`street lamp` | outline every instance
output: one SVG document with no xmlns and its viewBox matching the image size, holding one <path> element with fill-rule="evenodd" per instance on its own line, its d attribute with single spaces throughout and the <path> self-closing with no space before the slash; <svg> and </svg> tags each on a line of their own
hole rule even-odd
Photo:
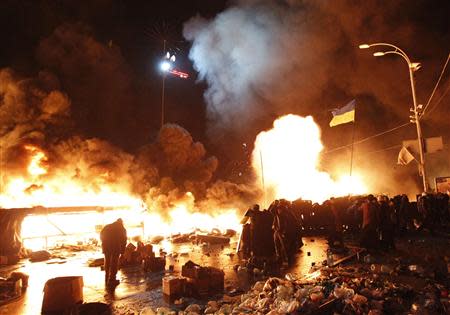
<svg viewBox="0 0 450 315">
<path fill-rule="evenodd" d="M 167 52 L 160 64 L 160 69 L 162 72 L 162 86 L 161 107 L 161 129 L 164 124 L 165 96 L 165 79 L 168 73 L 172 72 L 174 61 L 175 63 L 175 55 L 171 56 L 169 52 Z M 164 51 L 165 49 L 165 40 L 164 42 Z"/>
<path fill-rule="evenodd" d="M 408 56 L 403 50 L 396 46 L 392 44 L 386 43 L 374 43 L 372 44 L 363 44 L 359 45 L 359 49 L 367 49 L 371 47 L 388 47 L 394 49 L 392 50 L 375 52 L 373 55 L 376 57 L 384 56 L 390 54 L 395 54 L 400 56 L 407 62 L 408 66 L 410 80 L 413 100 L 414 109 L 409 110 L 415 115 L 411 117 L 411 122 L 414 122 L 416 125 L 418 141 L 419 152 L 420 158 L 419 169 L 421 173 L 425 193 L 428 189 L 426 174 L 424 153 L 423 150 L 423 141 L 421 128 L 420 123 L 420 116 L 421 106 L 417 104 L 415 89 L 414 76 L 414 72 L 420 69 L 420 63 L 412 63 Z"/>
</svg>

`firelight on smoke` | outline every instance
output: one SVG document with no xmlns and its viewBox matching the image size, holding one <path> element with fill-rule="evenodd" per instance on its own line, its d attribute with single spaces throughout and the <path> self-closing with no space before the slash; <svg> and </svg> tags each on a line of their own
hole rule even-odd
<svg viewBox="0 0 450 315">
<path fill-rule="evenodd" d="M 36 250 L 59 244 L 73 244 L 80 240 L 98 239 L 98 234 L 101 227 L 118 219 L 122 218 L 127 228 L 129 237 L 139 236 L 145 238 L 156 236 L 168 236 L 181 233 L 189 233 L 195 230 L 209 232 L 215 229 L 221 232 L 231 229 L 237 230 L 239 226 L 239 220 L 236 209 L 217 209 L 212 214 L 200 213 L 194 206 L 195 197 L 189 192 L 163 216 L 160 209 L 148 209 L 141 198 L 131 193 L 131 189 L 126 184 L 120 185 L 108 183 L 100 177 L 96 186 L 87 187 L 69 172 L 65 173 L 60 170 L 52 170 L 48 157 L 44 151 L 37 146 L 25 144 L 24 148 L 27 155 L 27 164 L 22 175 L 11 175 L 7 177 L 0 198 L 0 208 L 29 208 L 38 206 L 49 207 L 85 207 L 83 211 L 77 211 L 54 213 L 36 215 L 32 213 L 25 218 L 22 225 L 22 237 L 26 248 Z M 100 211 L 96 207 L 112 207 L 114 210 Z"/>
<path fill-rule="evenodd" d="M 320 129 L 311 116 L 303 117 L 290 114 L 279 118 L 273 123 L 273 129 L 259 133 L 255 142 L 255 148 L 252 155 L 252 164 L 270 199 L 272 197 L 278 199 L 282 198 L 292 201 L 300 198 L 317 202 L 321 202 L 333 196 L 341 196 L 351 194 L 362 194 L 369 191 L 358 174 L 353 174 L 351 178 L 347 175 L 334 180 L 329 174 L 318 169 L 318 162 L 323 146 L 320 137 Z"/>
<path fill-rule="evenodd" d="M 47 161 L 47 158 L 44 152 L 43 152 L 36 147 L 31 145 L 25 145 L 25 149 L 31 154 L 31 159 L 28 168 L 29 175 L 36 176 L 42 175 L 47 173 L 47 169 L 44 167 L 43 163 Z"/>
</svg>

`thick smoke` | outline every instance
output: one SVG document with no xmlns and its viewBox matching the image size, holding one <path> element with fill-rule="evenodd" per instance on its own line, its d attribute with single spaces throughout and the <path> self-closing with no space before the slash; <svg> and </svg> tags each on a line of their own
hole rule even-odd
<svg viewBox="0 0 450 315">
<path fill-rule="evenodd" d="M 131 186 L 131 177 L 129 173 L 132 164 L 133 156 L 103 140 L 96 138 L 85 138 L 70 135 L 73 130 L 70 115 L 71 103 L 67 95 L 58 89 L 59 83 L 55 76 L 47 72 L 40 73 L 37 78 L 22 78 L 9 69 L 0 69 L 0 143 L 2 151 L 1 166 L 2 171 L 1 184 L 3 189 L 12 179 L 21 178 L 29 182 L 29 186 L 24 189 L 29 193 L 35 193 L 44 188 L 45 184 L 57 178 L 62 182 L 71 182 L 94 192 L 100 191 L 102 185 L 116 186 L 117 190 L 124 190 Z M 41 151 L 46 155 L 39 165 L 47 170 L 38 176 L 29 173 L 27 168 L 35 150 Z M 2 194 L 6 193 L 2 188 Z"/>
<path fill-rule="evenodd" d="M 210 21 L 198 16 L 185 23 L 184 35 L 192 44 L 190 55 L 200 79 L 209 83 L 205 95 L 211 120 L 220 124 L 218 128 L 242 127 L 242 121 L 253 123 L 262 116 L 272 112 L 278 115 L 292 111 L 309 112 L 332 109 L 351 97 L 367 94 L 376 96 L 378 114 L 404 114 L 403 102 L 411 100 L 407 68 L 403 61 L 396 58 L 384 58 L 383 63 L 371 56 L 371 52 L 358 50 L 358 44 L 365 42 L 376 42 L 383 38 L 404 47 L 417 50 L 414 44 L 420 38 L 427 42 L 438 38 L 415 27 L 404 13 L 404 2 L 398 1 L 386 5 L 372 0 L 359 5 L 349 1 L 256 1 L 242 0 Z M 419 82 L 428 88 L 431 84 Z M 326 103 L 332 99 L 339 103 Z M 437 44 L 427 46 L 432 50 Z"/>
<path fill-rule="evenodd" d="M 63 24 L 55 29 L 51 35 L 40 42 L 36 54 L 41 65 L 51 70 L 60 78 L 63 88 L 71 98 L 72 104 L 72 116 L 78 124 L 78 130 L 90 137 L 99 137 L 113 140 L 114 144 L 127 148 L 131 145 L 129 138 L 139 133 L 140 121 L 137 111 L 138 107 L 139 85 L 136 81 L 129 66 L 125 61 L 119 48 L 115 44 L 106 45 L 96 40 L 88 27 L 82 24 Z M 123 132 L 116 132 L 119 126 Z"/>
<path fill-rule="evenodd" d="M 411 3 L 407 1 L 395 1 L 388 4 L 372 1 L 357 4 L 353 1 L 302 1 L 240 0 L 211 20 L 196 16 L 184 25 L 184 37 L 192 43 L 190 56 L 199 75 L 199 79 L 207 82 L 208 88 L 204 95 L 212 134 L 218 139 L 224 132 L 245 135 L 265 128 L 278 116 L 290 113 L 305 115 L 313 114 L 321 124 L 326 125 L 330 118 L 330 110 L 343 105 L 354 97 L 358 100 L 357 118 L 358 122 L 357 139 L 391 128 L 407 121 L 412 101 L 407 66 L 401 58 L 374 58 L 371 51 L 357 49 L 360 43 L 387 41 L 403 47 L 413 59 L 420 57 L 427 67 L 416 75 L 419 100 L 425 100 L 433 86 L 433 81 L 424 78 L 435 78 L 448 52 L 442 47 L 448 47 L 449 36 L 421 29 L 414 12 L 426 6 L 426 2 L 417 2 L 411 11 L 404 12 Z M 376 139 L 363 149 L 367 152 L 399 143 L 406 138 L 414 138 L 414 128 L 411 126 L 392 136 L 390 143 L 384 138 Z M 342 136 L 352 132 L 341 126 L 339 131 L 323 129 L 325 144 L 333 147 L 349 143 L 352 137 Z M 377 173 L 387 174 L 385 182 L 392 172 L 391 165 L 395 165 L 395 156 L 391 154 L 388 161 L 382 157 Z M 442 119 L 434 117 L 430 119 L 448 131 Z M 385 189 L 383 184 L 376 189 Z M 443 58 L 439 59 L 436 54 L 441 54 Z"/>
<path fill-rule="evenodd" d="M 181 202 L 189 205 L 191 209 L 214 210 L 243 206 L 242 201 L 254 200 L 257 192 L 226 182 L 214 181 L 214 174 L 218 166 L 218 158 L 208 155 L 203 144 L 194 140 L 188 131 L 176 124 L 165 124 L 154 141 L 142 147 L 134 155 L 104 140 L 72 135 L 71 129 L 70 101 L 67 95 L 56 88 L 60 86 L 54 76 L 49 73 L 41 73 L 36 79 L 22 79 L 10 69 L 1 69 L 0 74 L 0 143 L 2 147 L 1 166 L 2 172 L 1 176 L 2 196 L 0 200 L 0 206 L 11 207 L 11 204 L 2 205 L 2 198 L 7 197 L 9 184 L 19 178 L 26 184 L 19 193 L 25 203 L 44 191 L 53 193 L 56 200 L 60 195 L 67 199 L 52 201 L 52 205 L 64 205 L 65 200 L 69 202 L 67 195 L 88 192 L 95 194 L 106 191 L 133 195 L 142 198 L 150 209 L 164 213 Z M 32 175 L 28 168 L 36 152 L 42 152 L 44 157 L 37 164 L 46 170 Z M 17 206 L 23 206 L 19 199 Z"/>
<path fill-rule="evenodd" d="M 208 81 L 209 87 L 205 93 L 205 97 L 208 104 L 208 113 L 211 119 L 229 125 L 234 125 L 242 122 L 242 118 L 247 119 L 250 112 L 258 109 L 254 101 L 254 94 L 260 94 L 264 96 L 266 89 L 271 89 L 272 82 L 275 82 L 282 77 L 270 77 L 279 74 L 284 66 L 283 47 L 272 41 L 282 31 L 281 18 L 261 8 L 256 7 L 242 8 L 233 7 L 222 13 L 215 20 L 207 21 L 200 17 L 193 18 L 185 26 L 184 33 L 186 38 L 193 43 L 190 53 L 195 68 L 199 73 L 199 79 Z"/>
<path fill-rule="evenodd" d="M 58 83 L 54 76 L 49 73 L 43 72 L 35 79 L 25 79 L 21 78 L 10 69 L 0 69 L 0 144 L 2 152 L 1 169 L 13 173 L 24 168 L 27 162 L 24 154 L 19 154 L 23 148 L 22 143 L 42 143 L 53 140 L 48 138 L 48 133 L 50 129 L 55 136 L 63 133 L 62 126 L 68 124 L 68 119 L 70 111 L 70 101 L 66 94 L 57 89 Z M 2 182 L 7 175 L 2 170 Z"/>
</svg>

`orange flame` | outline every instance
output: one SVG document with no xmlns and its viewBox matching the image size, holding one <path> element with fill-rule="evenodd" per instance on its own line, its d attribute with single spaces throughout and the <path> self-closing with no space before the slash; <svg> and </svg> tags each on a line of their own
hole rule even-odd
<svg viewBox="0 0 450 315">
<path fill-rule="evenodd" d="M 29 174 L 33 176 L 37 176 L 42 175 L 47 173 L 47 169 L 45 168 L 43 164 L 47 161 L 47 157 L 44 152 L 37 148 L 37 147 L 30 145 L 25 145 L 24 148 L 31 153 L 31 157 L 29 165 L 27 171 L 28 169 Z"/>
<path fill-rule="evenodd" d="M 299 198 L 321 202 L 333 196 L 341 196 L 349 194 L 358 194 L 368 192 L 359 175 L 355 174 L 351 177 L 341 177 L 337 181 L 333 180 L 329 174 L 318 170 L 320 154 L 323 148 L 320 138 L 320 129 L 311 116 L 303 117 L 290 114 L 276 119 L 272 130 L 262 132 L 257 136 L 252 157 L 252 164 L 261 182 L 264 182 L 265 188 L 275 199 L 283 198 L 292 201 Z"/>
<path fill-rule="evenodd" d="M 233 229 L 239 229 L 239 224 L 236 209 L 219 209 L 213 214 L 200 213 L 194 206 L 195 197 L 189 191 L 183 199 L 170 210 L 165 220 L 156 209 L 147 210 L 141 198 L 132 194 L 129 186 L 125 183 L 119 185 L 109 183 L 99 176 L 95 190 L 84 185 L 71 175 L 59 170 L 55 173 L 48 164 L 48 158 L 42 149 L 32 145 L 26 145 L 25 148 L 29 155 L 29 161 L 26 174 L 14 177 L 8 177 L 0 195 L 0 208 L 21 208 L 38 206 L 53 207 L 64 207 L 93 206 L 92 212 L 64 213 L 56 213 L 45 215 L 30 215 L 25 218 L 22 225 L 22 235 L 25 247 L 35 250 L 58 244 L 72 244 L 77 240 L 98 239 L 99 228 L 118 219 L 122 218 L 127 228 L 129 237 L 140 236 L 145 239 L 154 236 L 168 236 L 180 233 L 187 233 L 197 229 L 205 231 Z M 108 207 L 113 206 L 119 209 L 103 212 L 96 212 L 94 206 Z"/>
</svg>

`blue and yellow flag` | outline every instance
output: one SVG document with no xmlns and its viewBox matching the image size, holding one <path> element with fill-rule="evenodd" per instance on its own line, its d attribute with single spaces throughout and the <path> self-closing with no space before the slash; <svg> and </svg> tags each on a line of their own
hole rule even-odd
<svg viewBox="0 0 450 315">
<path fill-rule="evenodd" d="M 355 110 L 356 100 L 351 100 L 348 104 L 341 108 L 332 111 L 333 117 L 329 124 L 330 126 L 331 127 L 346 123 L 355 121 Z"/>
</svg>

